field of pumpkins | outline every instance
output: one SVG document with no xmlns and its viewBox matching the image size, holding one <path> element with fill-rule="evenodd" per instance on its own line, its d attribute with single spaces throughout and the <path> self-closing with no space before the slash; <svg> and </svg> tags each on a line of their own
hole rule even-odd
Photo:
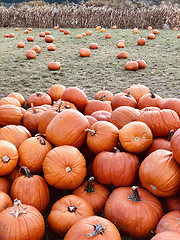
<svg viewBox="0 0 180 240">
<path fill-rule="evenodd" d="M 167 239 L 176 240 L 180 239 L 180 144 L 180 100 L 176 98 L 164 98 L 149 90 L 148 86 L 141 84 L 133 85 L 121 92 L 114 94 L 104 88 L 94 94 L 94 99 L 89 100 L 84 91 L 77 87 L 54 84 L 48 89 L 48 93 L 42 92 L 36 92 L 28 96 L 26 110 L 24 96 L 19 92 L 12 92 L 0 100 L 0 239 L 34 240 L 47 239 L 81 240 L 94 239 L 118 240 L 123 239 L 149 239 L 156 240 Z"/>
</svg>

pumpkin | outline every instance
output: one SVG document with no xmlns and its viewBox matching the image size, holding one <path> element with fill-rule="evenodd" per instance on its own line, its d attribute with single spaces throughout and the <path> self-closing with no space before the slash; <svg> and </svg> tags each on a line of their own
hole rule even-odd
<svg viewBox="0 0 180 240">
<path fill-rule="evenodd" d="M 173 156 L 178 163 L 180 163 L 180 149 L 179 145 L 180 133 L 180 128 L 176 131 L 175 132 L 170 141 L 171 151 L 172 149 L 173 155 Z"/>
<path fill-rule="evenodd" d="M 27 205 L 21 204 L 20 200 L 16 199 L 15 198 L 13 207 L 8 208 L 1 212 L 0 215 L 0 239 L 9 240 L 9 239 L 26 240 L 39 240 L 43 239 L 43 237 L 45 230 L 45 225 L 43 217 L 39 211 L 35 208 L 31 206 Z"/>
<path fill-rule="evenodd" d="M 141 111 L 160 111 L 160 108 L 152 106 L 148 107 L 146 107 L 141 109 Z"/>
<path fill-rule="evenodd" d="M 24 34 L 28 34 L 30 32 L 26 29 L 24 32 Z"/>
<path fill-rule="evenodd" d="M 177 38 L 180 38 L 180 34 L 179 35 L 178 33 Z"/>
<path fill-rule="evenodd" d="M 9 34 L 4 34 L 4 37 L 7 38 L 9 37 Z"/>
<path fill-rule="evenodd" d="M 125 40 L 118 40 L 117 42 L 117 46 L 119 42 L 123 42 L 125 45 Z"/>
<path fill-rule="evenodd" d="M 60 69 L 61 67 L 60 63 L 55 61 L 53 62 L 49 62 L 48 65 L 48 69 L 51 71 L 55 71 Z"/>
<path fill-rule="evenodd" d="M 36 53 L 40 53 L 41 51 L 40 47 L 37 45 L 36 45 L 32 47 L 32 51 L 33 49 Z"/>
<path fill-rule="evenodd" d="M 162 149 L 160 149 L 153 152 L 145 158 L 143 162 L 141 164 L 139 170 L 139 175 L 142 186 L 148 190 L 150 192 L 156 196 L 163 197 L 168 197 L 176 195 L 179 191 L 180 189 L 180 168 L 178 164 L 173 157 L 173 156 L 172 152 Z"/>
<path fill-rule="evenodd" d="M 158 234 L 154 236 L 151 240 L 179 240 L 180 238 L 180 234 L 175 232 L 169 231 L 165 231 L 167 232 L 163 232 Z"/>
<path fill-rule="evenodd" d="M 153 93 L 154 92 L 150 92 L 145 94 L 139 99 L 138 104 L 138 108 L 141 109 L 146 107 L 153 106 L 160 108 L 161 108 L 162 102 L 163 102 L 162 98 L 158 95 Z"/>
<path fill-rule="evenodd" d="M 170 211 L 176 211 L 174 210 L 179 211 L 180 211 L 180 192 L 176 195 L 171 197 L 165 198 L 165 205 L 167 210 Z"/>
<path fill-rule="evenodd" d="M 11 185 L 9 181 L 4 177 L 0 177 L 0 190 L 1 192 L 5 192 L 5 193 L 9 194 L 10 187 Z"/>
<path fill-rule="evenodd" d="M 17 45 L 18 48 L 24 48 L 25 44 L 22 42 L 18 42 Z"/>
<path fill-rule="evenodd" d="M 35 39 L 31 36 L 28 36 L 27 39 L 28 42 L 33 42 L 34 40 Z"/>
<path fill-rule="evenodd" d="M 8 194 L 4 192 L 0 191 L 0 212 L 1 212 L 7 208 L 12 206 L 12 201 Z"/>
<path fill-rule="evenodd" d="M 109 190 L 104 186 L 94 181 L 94 177 L 91 177 L 76 189 L 73 192 L 73 194 L 78 196 L 88 201 L 93 208 L 95 214 L 97 215 L 101 213 L 104 207 L 105 203 L 108 198 L 110 194 Z"/>
<path fill-rule="evenodd" d="M 134 34 L 137 34 L 138 32 L 138 28 L 134 28 L 133 31 Z"/>
<path fill-rule="evenodd" d="M 109 240 L 121 240 L 120 234 L 119 233 L 116 227 L 108 220 L 104 218 L 97 216 L 92 216 L 87 218 L 86 218 L 79 221 L 72 226 L 65 236 L 64 240 L 87 240 L 91 238 L 94 240 L 100 240 L 98 239 Z"/>
<path fill-rule="evenodd" d="M 175 132 L 180 126 L 180 124 L 179 117 L 175 111 L 168 109 L 163 109 L 165 110 L 147 111 L 141 111 L 141 113 L 138 119 L 138 121 L 141 121 L 147 124 L 150 128 L 153 134 L 154 138 L 161 137 L 167 137 L 169 133 L 169 131 L 173 129 Z"/>
<path fill-rule="evenodd" d="M 30 27 L 26 30 L 31 31 L 32 31 L 32 27 L 31 29 Z"/>
<path fill-rule="evenodd" d="M 150 33 L 147 37 L 148 39 L 153 40 L 155 39 L 155 35 L 152 33 Z"/>
<path fill-rule="evenodd" d="M 72 103 L 76 106 L 79 111 L 83 111 L 88 102 L 88 99 L 86 95 L 80 88 L 76 87 L 69 87 L 67 88 L 63 91 L 63 92 L 61 96 L 61 100 L 68 101 Z"/>
<path fill-rule="evenodd" d="M 20 102 L 21 106 L 23 107 L 25 103 L 25 99 L 23 95 L 17 92 L 11 92 L 8 96 L 8 97 L 12 97 L 16 99 Z"/>
<path fill-rule="evenodd" d="M 15 37 L 15 34 L 11 33 L 10 32 L 8 37 L 13 38 Z"/>
<path fill-rule="evenodd" d="M 106 39 L 110 39 L 111 38 L 111 34 L 110 33 L 106 33 L 105 36 Z"/>
<path fill-rule="evenodd" d="M 51 32 L 49 31 L 45 31 L 45 35 L 51 35 Z"/>
<path fill-rule="evenodd" d="M 46 93 L 42 92 L 38 92 L 31 94 L 28 98 L 27 105 L 28 103 L 28 107 L 31 107 L 31 103 L 33 103 L 34 108 L 35 106 L 39 106 L 45 104 L 47 104 L 51 105 L 52 103 L 51 97 Z"/>
<path fill-rule="evenodd" d="M 158 35 L 159 33 L 160 32 L 156 29 L 154 29 L 153 32 L 153 34 Z"/>
<path fill-rule="evenodd" d="M 54 37 L 51 35 L 46 35 L 45 38 L 45 42 L 48 43 L 52 43 L 54 41 Z"/>
<path fill-rule="evenodd" d="M 127 93 L 122 92 L 115 94 L 112 99 L 111 102 L 112 110 L 114 110 L 119 107 L 122 106 L 130 106 L 136 108 L 137 106 L 137 102 L 133 96 L 131 96 L 129 92 Z"/>
<path fill-rule="evenodd" d="M 103 99 L 105 101 L 111 101 L 113 97 L 113 93 L 112 95 L 111 91 L 106 90 L 104 86 L 103 89 L 99 91 L 95 94 L 95 100 Z"/>
<path fill-rule="evenodd" d="M 35 59 L 36 57 L 36 52 L 33 50 L 28 50 L 26 53 L 26 58 L 29 59 Z"/>
<path fill-rule="evenodd" d="M 16 148 L 13 144 L 9 142 L 4 140 L 0 140 L 0 176 L 2 176 L 8 174 L 14 169 L 17 164 L 18 160 L 18 153 Z"/>
<path fill-rule="evenodd" d="M 117 58 L 121 59 L 120 58 L 126 59 L 124 58 L 128 58 L 128 53 L 125 51 L 121 52 L 117 55 Z"/>
<path fill-rule="evenodd" d="M 41 172 L 41 167 L 46 155 L 52 148 L 51 144 L 41 135 L 42 136 L 37 135 L 37 136 L 26 139 L 20 146 L 18 150 L 19 158 L 19 163 L 18 161 L 19 166 L 26 166 L 31 172 L 32 173 L 37 173 Z"/>
<path fill-rule="evenodd" d="M 67 233 L 67 232 L 71 227 L 73 225 L 77 222 L 84 218 L 86 218 L 94 215 L 93 209 L 92 207 L 87 201 L 80 197 L 75 195 L 67 195 L 62 198 L 55 203 L 52 208 L 48 217 L 47 222 L 52 232 L 56 234 L 63 235 Z M 63 219 L 63 221 L 59 221 L 59 219 Z"/>
<path fill-rule="evenodd" d="M 64 28 L 63 30 L 62 28 L 58 31 L 63 32 L 64 32 Z"/>
<path fill-rule="evenodd" d="M 126 62 L 125 65 L 125 70 L 136 71 L 138 68 L 138 63 L 135 61 L 129 61 L 131 62 Z"/>
<path fill-rule="evenodd" d="M 117 27 L 116 26 L 112 26 L 112 29 L 117 29 Z"/>
<path fill-rule="evenodd" d="M 111 113 L 107 111 L 103 110 L 98 110 L 100 111 L 96 111 L 91 114 L 91 116 L 92 116 L 99 121 L 106 121 L 110 122 L 111 120 Z"/>
<path fill-rule="evenodd" d="M 149 93 L 149 88 L 146 86 L 142 84 L 138 83 L 139 84 L 134 84 L 130 87 L 124 90 L 125 93 L 128 93 L 129 92 L 131 96 L 132 96 L 136 99 L 137 103 L 141 97 L 147 93 Z"/>
<path fill-rule="evenodd" d="M 105 28 L 101 28 L 100 32 L 106 32 L 106 29 Z"/>
<path fill-rule="evenodd" d="M 90 43 L 89 46 L 90 49 L 98 49 L 98 44 L 96 43 Z"/>
<path fill-rule="evenodd" d="M 98 121 L 97 120 L 97 119 L 90 115 L 89 117 L 89 115 L 85 115 L 85 116 L 89 122 L 90 126 L 91 126 Z"/>
<path fill-rule="evenodd" d="M 179 223 L 180 215 L 180 211 L 172 211 L 168 213 L 163 216 L 160 220 L 156 227 L 156 234 L 163 232 L 168 231 L 176 232 L 180 234 L 180 228 Z"/>
<path fill-rule="evenodd" d="M 81 48 L 83 49 L 80 49 L 79 53 L 81 57 L 89 57 L 91 55 L 91 51 L 90 50 L 86 48 Z"/>
<path fill-rule="evenodd" d="M 105 217 L 117 226 L 117 228 L 120 228 L 122 233 L 129 235 L 135 238 L 145 238 L 151 231 L 155 229 L 156 226 L 163 214 L 163 208 L 161 202 L 155 197 L 147 191 L 142 188 L 137 189 L 137 185 L 132 187 L 120 187 L 116 189 L 112 192 L 105 205 L 104 211 Z"/>
<path fill-rule="evenodd" d="M 136 60 L 136 61 L 138 64 L 138 68 L 141 69 L 146 68 L 147 64 L 146 64 L 145 60 Z"/>
<path fill-rule="evenodd" d="M 21 125 L 21 123 L 22 113 L 20 108 L 14 105 L 1 105 L 0 108 L 0 127 L 8 125 Z"/>
<path fill-rule="evenodd" d="M 77 36 L 76 34 L 76 38 L 81 39 L 82 38 L 82 34 L 78 34 Z"/>
<path fill-rule="evenodd" d="M 14 125 L 9 125 L 2 127 L 0 130 L 0 140 L 5 140 L 13 144 L 18 149 L 22 142 L 31 137 L 31 135 L 29 131 L 23 126 L 19 125 L 18 126 Z"/>
<path fill-rule="evenodd" d="M 133 121 L 137 121 L 139 117 L 140 113 L 141 112 L 137 109 L 129 106 L 120 106 L 113 111 L 111 115 L 111 122 L 119 129 L 120 129 L 125 125 Z"/>
<path fill-rule="evenodd" d="M 137 45 L 145 45 L 146 41 L 145 38 L 141 37 L 137 40 Z"/>
<path fill-rule="evenodd" d="M 119 152 L 121 151 L 116 148 L 115 147 L 114 152 L 104 151 L 99 153 L 95 158 L 93 162 L 93 172 L 95 177 L 98 182 L 104 185 L 112 185 L 115 187 L 132 185 L 133 183 L 136 179 L 138 174 L 139 164 L 139 160 L 137 156 L 133 154 L 124 152 Z"/>
<path fill-rule="evenodd" d="M 102 28 L 99 26 L 97 26 L 95 30 L 96 31 L 98 31 Z"/>
<path fill-rule="evenodd" d="M 176 27 L 174 27 L 173 30 L 178 30 L 178 28 Z"/>
<path fill-rule="evenodd" d="M 21 106 L 20 102 L 16 99 L 12 97 L 3 97 L 5 98 L 1 98 L 0 101 L 0 105 L 14 105 L 18 107 L 22 107 Z"/>
<path fill-rule="evenodd" d="M 161 108 L 164 109 L 171 109 L 175 111 L 178 115 L 180 118 L 180 99 L 176 98 L 169 98 L 165 99 L 162 103 Z"/>
<path fill-rule="evenodd" d="M 56 46 L 53 44 L 49 44 L 47 47 L 48 51 L 55 51 L 56 50 Z"/>
<path fill-rule="evenodd" d="M 54 30 L 58 30 L 58 26 L 54 26 Z"/>
<path fill-rule="evenodd" d="M 40 32 L 42 33 L 39 33 L 40 38 L 41 37 L 45 37 L 45 33 L 44 32 Z"/>
<path fill-rule="evenodd" d="M 105 101 L 103 100 L 103 96 L 98 100 L 89 100 L 87 104 L 84 109 L 84 114 L 86 115 L 90 115 L 94 112 L 96 111 L 103 110 L 107 111 L 111 113 L 112 111 L 111 102 L 109 101 Z"/>
<path fill-rule="evenodd" d="M 125 43 L 121 41 L 118 41 L 117 46 L 119 48 L 124 48 L 125 47 Z"/>
<path fill-rule="evenodd" d="M 92 35 L 92 31 L 91 30 L 87 30 L 86 33 L 86 35 Z"/>
<path fill-rule="evenodd" d="M 44 212 L 47 208 L 49 204 L 50 200 L 49 195 L 49 190 L 47 185 L 45 181 L 41 176 L 37 175 L 31 175 L 30 171 L 27 167 L 23 166 L 18 170 L 22 171 L 23 170 L 25 171 L 25 175 L 20 176 L 15 179 L 12 184 L 11 189 L 11 194 L 12 199 L 16 199 L 17 198 L 24 204 L 33 206 L 41 212 Z"/>
<path fill-rule="evenodd" d="M 151 144 L 153 139 L 153 135 L 151 130 L 145 123 L 138 121 L 134 121 L 125 125 L 120 129 L 119 134 L 119 140 L 122 147 L 128 152 L 137 154 L 141 153 L 145 151 L 149 148 Z"/>
<path fill-rule="evenodd" d="M 114 147 L 116 147 L 118 143 L 118 128 L 114 125 L 112 123 L 104 121 L 99 121 L 94 124 L 88 129 L 88 127 L 85 131 L 87 132 L 87 136 L 86 140 L 88 148 L 94 153 L 97 154 L 101 152 L 102 151 L 113 151 Z"/>
<path fill-rule="evenodd" d="M 147 29 L 149 30 L 152 30 L 152 27 L 150 26 L 149 25 Z"/>
<path fill-rule="evenodd" d="M 44 177 L 47 183 L 52 186 L 59 189 L 74 189 L 81 185 L 86 175 L 87 170 L 86 169 L 86 162 L 83 155 L 81 153 L 78 149 L 72 146 L 67 145 L 63 145 L 63 146 L 56 147 L 49 151 L 46 156 L 43 163 L 43 167 Z"/>
<path fill-rule="evenodd" d="M 49 88 L 48 95 L 51 97 L 52 101 L 56 101 L 60 99 L 64 90 L 66 89 L 66 87 L 62 85 L 58 84 L 55 84 L 53 85 Z"/>
<path fill-rule="evenodd" d="M 60 99 L 55 103 L 53 104 L 52 108 L 56 110 L 57 112 L 61 112 L 62 110 L 73 109 L 77 110 L 76 106 L 72 103 L 68 101 L 65 101 Z"/>
<path fill-rule="evenodd" d="M 86 33 L 82 33 L 82 36 L 86 36 Z"/>
<path fill-rule="evenodd" d="M 64 32 L 65 35 L 69 35 L 70 33 L 68 29 L 65 29 Z"/>
</svg>

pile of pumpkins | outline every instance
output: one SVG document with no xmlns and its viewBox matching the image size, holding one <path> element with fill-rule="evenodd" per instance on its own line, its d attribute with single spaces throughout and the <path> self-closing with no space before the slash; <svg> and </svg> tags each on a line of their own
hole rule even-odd
<svg viewBox="0 0 180 240">
<path fill-rule="evenodd" d="M 78 240 L 93 239 L 120 240 L 123 235 L 138 239 L 146 238 L 151 232 L 156 231 L 153 240 L 169 239 L 180 240 L 180 234 L 180 129 L 180 98 L 162 98 L 158 94 L 151 92 L 147 86 L 141 84 L 133 85 L 121 92 L 114 94 L 104 88 L 96 93 L 94 99 L 88 100 L 86 94 L 78 87 L 67 87 L 56 84 L 49 88 L 48 93 L 42 92 L 36 92 L 29 96 L 26 103 L 22 94 L 13 91 L 6 97 L 0 99 L 0 239 L 33 240 L 43 239 L 45 228 L 45 222 L 42 214 L 47 212 L 51 199 L 49 187 L 70 192 L 55 202 L 48 214 L 47 223 L 49 229 L 56 235 L 64 236 L 64 240 Z"/>
</svg>

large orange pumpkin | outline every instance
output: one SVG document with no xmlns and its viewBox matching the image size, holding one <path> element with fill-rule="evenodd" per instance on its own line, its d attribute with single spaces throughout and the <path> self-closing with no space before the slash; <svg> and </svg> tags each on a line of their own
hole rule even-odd
<svg viewBox="0 0 180 240">
<path fill-rule="evenodd" d="M 66 87 L 62 85 L 58 84 L 55 84 L 53 85 L 49 88 L 48 95 L 50 95 L 50 96 L 52 100 L 52 101 L 56 101 L 60 99 L 64 90 L 66 89 Z"/>
<path fill-rule="evenodd" d="M 161 108 L 161 106 L 163 102 L 162 98 L 156 94 L 152 93 L 154 92 L 150 92 L 145 94 L 139 99 L 138 104 L 138 108 L 140 109 L 151 106 L 157 107 Z"/>
<path fill-rule="evenodd" d="M 132 86 L 124 90 L 125 93 L 128 93 L 129 92 L 131 96 L 132 96 L 136 99 L 137 103 L 141 97 L 147 93 L 149 93 L 149 88 L 146 86 L 142 84 L 133 84 Z"/>
<path fill-rule="evenodd" d="M 112 92 L 105 89 L 105 87 L 103 87 L 103 89 L 99 91 L 95 94 L 95 100 L 103 99 L 105 101 L 111 101 L 113 97 L 113 96 Z"/>
<path fill-rule="evenodd" d="M 112 99 L 111 102 L 112 110 L 114 110 L 119 107 L 122 106 L 130 106 L 136 108 L 137 106 L 137 102 L 133 96 L 131 96 L 129 92 L 127 93 L 122 92 L 115 94 Z"/>
<path fill-rule="evenodd" d="M 9 96 L 2 98 L 0 100 L 0 106 L 3 105 L 14 105 L 20 107 L 21 107 L 21 106 L 20 102 L 16 99 L 12 97 L 7 97 Z"/>
<path fill-rule="evenodd" d="M 33 103 L 34 106 L 39 106 L 44 104 L 48 104 L 51 105 L 52 103 L 51 97 L 46 93 L 42 92 L 38 92 L 31 94 L 28 98 L 27 105 L 28 103 L 28 107 L 31 107 L 31 103 Z"/>
<path fill-rule="evenodd" d="M 178 115 L 180 118 L 180 99 L 176 98 L 166 98 L 168 99 L 164 100 L 161 106 L 162 109 L 171 109 L 175 111 Z"/>
<path fill-rule="evenodd" d="M 13 124 L 14 125 L 21 125 L 22 112 L 20 107 L 18 107 L 14 105 L 4 105 L 0 106 L 0 127 Z"/>
<path fill-rule="evenodd" d="M 103 110 L 107 111 L 111 113 L 112 111 L 111 102 L 109 101 L 105 101 L 103 100 L 103 96 L 98 100 L 89 100 L 86 106 L 85 105 L 84 114 L 86 115 L 90 115 L 94 112 L 96 111 Z"/>
<path fill-rule="evenodd" d="M 22 108 L 23 107 L 25 103 L 25 99 L 23 95 L 17 92 L 11 92 L 8 96 L 8 97 L 12 97 L 17 99 L 21 104 Z"/>
</svg>

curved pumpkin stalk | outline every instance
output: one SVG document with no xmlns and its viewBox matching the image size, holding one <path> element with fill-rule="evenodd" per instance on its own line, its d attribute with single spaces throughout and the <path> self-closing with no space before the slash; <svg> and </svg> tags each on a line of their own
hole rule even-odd
<svg viewBox="0 0 180 240">
<path fill-rule="evenodd" d="M 86 189 L 85 187 L 84 191 L 87 191 L 87 193 L 95 192 L 93 181 L 94 181 L 94 177 L 93 176 L 89 178 L 87 182 Z"/>
<path fill-rule="evenodd" d="M 141 196 L 140 198 L 137 188 L 138 190 L 138 186 L 133 186 L 132 188 L 132 192 L 130 196 L 127 198 L 135 202 L 137 201 L 141 201 Z"/>
<path fill-rule="evenodd" d="M 103 235 L 104 231 L 106 228 L 102 226 L 101 222 L 99 225 L 93 225 L 95 229 L 93 233 L 87 233 L 87 237 L 90 238 L 95 236 L 99 234 Z"/>
</svg>

